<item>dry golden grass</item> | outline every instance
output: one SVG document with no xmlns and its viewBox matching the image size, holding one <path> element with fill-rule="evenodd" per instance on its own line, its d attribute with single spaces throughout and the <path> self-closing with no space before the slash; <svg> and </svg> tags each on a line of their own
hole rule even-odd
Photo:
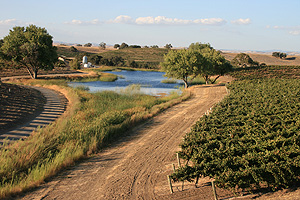
<svg viewBox="0 0 300 200">
<path fill-rule="evenodd" d="M 253 60 L 258 62 L 260 63 L 264 63 L 267 65 L 281 65 L 292 66 L 296 66 L 294 65 L 300 66 L 300 56 L 296 55 L 288 55 L 286 59 L 282 59 L 276 58 L 271 55 L 265 54 L 261 54 L 247 53 Z M 227 60 L 231 61 L 238 53 L 222 53 L 222 54 Z"/>
<path fill-rule="evenodd" d="M 89 47 L 79 46 L 74 45 L 75 48 L 79 51 L 91 53 L 96 53 L 96 54 L 105 52 L 110 51 L 116 50 L 116 49 L 110 46 L 109 46 L 105 49 L 100 48 L 96 46 Z M 66 48 L 68 49 L 72 46 L 66 45 L 60 45 L 54 44 L 54 46 L 58 46 L 62 48 Z"/>
</svg>

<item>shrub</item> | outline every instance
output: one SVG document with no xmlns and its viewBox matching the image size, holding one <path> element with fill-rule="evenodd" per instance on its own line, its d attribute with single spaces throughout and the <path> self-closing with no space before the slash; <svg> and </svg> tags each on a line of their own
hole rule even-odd
<svg viewBox="0 0 300 200">
<path fill-rule="evenodd" d="M 70 51 L 75 52 L 79 51 L 73 46 L 71 46 L 70 49 Z"/>
<path fill-rule="evenodd" d="M 76 57 L 74 60 L 73 58 L 72 62 L 71 60 L 69 64 L 71 69 L 75 70 L 80 69 L 80 63 Z"/>
<path fill-rule="evenodd" d="M 128 44 L 124 43 L 122 43 L 119 48 L 120 49 L 128 48 Z"/>
<path fill-rule="evenodd" d="M 231 62 L 234 66 L 242 67 L 257 66 L 259 65 L 259 63 L 255 61 L 253 61 L 251 57 L 247 54 L 243 53 L 241 53 L 237 55 L 236 56 Z"/>
</svg>

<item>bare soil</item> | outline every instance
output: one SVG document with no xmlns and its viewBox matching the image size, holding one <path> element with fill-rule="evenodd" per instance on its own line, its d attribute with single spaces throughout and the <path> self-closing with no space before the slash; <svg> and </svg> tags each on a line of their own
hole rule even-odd
<svg viewBox="0 0 300 200">
<path fill-rule="evenodd" d="M 5 132 L 13 128 L 14 128 L 28 120 L 32 119 L 43 110 L 43 106 L 46 101 L 45 97 L 37 90 L 24 86 L 10 84 L 4 83 L 0 83 L 0 134 Z"/>
</svg>

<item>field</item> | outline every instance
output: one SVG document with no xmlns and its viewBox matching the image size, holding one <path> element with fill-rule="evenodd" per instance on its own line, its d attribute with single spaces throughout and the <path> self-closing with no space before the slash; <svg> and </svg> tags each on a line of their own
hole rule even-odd
<svg viewBox="0 0 300 200">
<path fill-rule="evenodd" d="M 195 180 L 202 176 L 206 176 L 214 178 L 219 187 L 238 189 L 242 193 L 248 190 L 266 188 L 275 190 L 292 187 L 299 185 L 300 167 L 299 169 L 300 150 L 300 117 L 299 113 L 300 105 L 299 96 L 300 94 L 299 67 L 264 67 L 260 68 L 244 69 L 231 74 L 238 79 L 228 86 L 228 90 L 231 94 L 217 105 L 210 114 L 205 116 L 199 120 L 193 128 L 191 132 L 186 135 L 184 141 L 181 145 L 181 149 L 180 156 L 192 164 L 185 166 L 172 175 L 174 180 Z"/>
</svg>

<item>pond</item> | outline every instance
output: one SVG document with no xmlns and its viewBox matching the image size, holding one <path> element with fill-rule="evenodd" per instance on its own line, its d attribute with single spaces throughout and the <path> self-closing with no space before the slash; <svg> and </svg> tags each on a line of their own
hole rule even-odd
<svg viewBox="0 0 300 200">
<path fill-rule="evenodd" d="M 168 94 L 172 92 L 177 90 L 181 85 L 179 80 L 177 83 L 163 83 L 160 81 L 168 79 L 162 75 L 166 74 L 163 72 L 141 71 L 131 71 L 121 70 L 123 71 L 108 72 L 119 76 L 118 80 L 111 82 L 94 81 L 92 82 L 72 82 L 68 84 L 73 87 L 81 86 L 85 86 L 89 88 L 91 92 L 94 92 L 107 90 L 119 92 L 123 90 L 127 87 L 131 85 L 140 85 L 140 92 L 145 94 L 159 96 L 163 94 Z"/>
</svg>

